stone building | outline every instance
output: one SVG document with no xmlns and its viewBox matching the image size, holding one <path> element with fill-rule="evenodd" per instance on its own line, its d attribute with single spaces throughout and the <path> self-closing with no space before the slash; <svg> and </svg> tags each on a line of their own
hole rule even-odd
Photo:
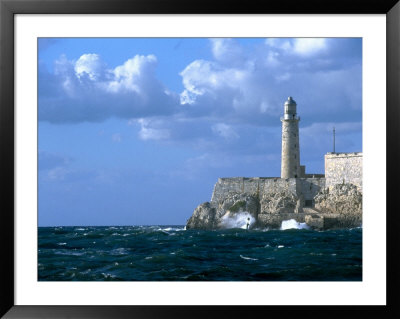
<svg viewBox="0 0 400 319">
<path fill-rule="evenodd" d="M 290 96 L 284 105 L 284 115 L 281 119 L 282 125 L 282 142 L 281 177 L 241 177 L 219 178 L 214 187 L 211 200 L 198 206 L 187 223 L 187 229 L 213 229 L 224 228 L 224 221 L 226 217 L 232 218 L 237 214 L 245 212 L 254 218 L 256 227 L 279 227 L 283 220 L 294 219 L 298 222 L 305 222 L 311 227 L 319 229 L 325 229 L 337 227 L 351 227 L 360 225 L 362 216 L 362 153 L 326 153 L 325 158 L 325 174 L 306 174 L 305 166 L 300 164 L 300 149 L 299 126 L 300 117 L 297 116 L 297 104 Z"/>
<path fill-rule="evenodd" d="M 245 177 L 219 178 L 216 184 L 215 184 L 211 202 L 216 204 L 228 196 L 236 193 L 249 194 L 259 193 L 261 195 L 266 193 L 283 191 L 288 192 L 300 199 L 299 206 L 300 208 L 314 207 L 314 198 L 319 191 L 327 187 L 339 184 L 348 183 L 356 185 L 359 191 L 362 192 L 362 153 L 327 153 L 325 156 L 325 174 L 307 174 L 304 165 L 300 165 L 300 148 L 299 125 L 300 118 L 297 114 L 297 104 L 291 96 L 284 104 L 284 115 L 281 119 L 282 125 L 282 146 L 281 169 L 281 177 Z"/>
</svg>

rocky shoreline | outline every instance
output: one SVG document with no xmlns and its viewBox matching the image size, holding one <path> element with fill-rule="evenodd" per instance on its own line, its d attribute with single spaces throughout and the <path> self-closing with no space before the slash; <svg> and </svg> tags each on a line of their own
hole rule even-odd
<svg viewBox="0 0 400 319">
<path fill-rule="evenodd" d="M 194 211 L 186 225 L 186 229 L 199 229 L 210 230 L 232 228 L 245 228 L 248 222 L 250 228 L 264 228 L 277 229 L 281 227 L 282 221 L 293 219 L 300 223 L 305 223 L 312 229 L 322 230 L 340 228 L 349 228 L 361 226 L 362 222 L 362 194 L 354 184 L 344 183 L 323 188 L 315 195 L 313 207 L 305 207 L 305 202 L 303 198 L 285 189 L 267 191 L 263 192 L 257 191 L 252 193 L 230 192 L 221 198 L 200 204 Z"/>
</svg>

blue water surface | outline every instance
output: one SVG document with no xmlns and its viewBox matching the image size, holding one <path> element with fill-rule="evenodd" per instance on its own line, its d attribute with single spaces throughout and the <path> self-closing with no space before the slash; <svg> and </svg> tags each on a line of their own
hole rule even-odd
<svg viewBox="0 0 400 319">
<path fill-rule="evenodd" d="M 185 230 L 183 226 L 117 226 L 113 227 L 38 227 L 38 280 L 43 281 L 201 281 L 362 281 L 362 228 L 344 230 L 317 231 L 302 229 L 276 230 L 255 230 L 233 229 L 211 231 Z"/>
</svg>

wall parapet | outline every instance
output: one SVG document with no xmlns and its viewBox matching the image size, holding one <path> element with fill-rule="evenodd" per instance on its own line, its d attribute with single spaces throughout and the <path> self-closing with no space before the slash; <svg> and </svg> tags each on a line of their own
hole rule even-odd
<svg viewBox="0 0 400 319">
<path fill-rule="evenodd" d="M 362 159 L 363 155 L 362 152 L 354 152 L 352 153 L 327 153 L 325 156 L 325 169 L 326 187 L 332 186 L 338 184 L 346 183 L 350 183 L 356 185 L 359 191 L 362 192 Z"/>
</svg>

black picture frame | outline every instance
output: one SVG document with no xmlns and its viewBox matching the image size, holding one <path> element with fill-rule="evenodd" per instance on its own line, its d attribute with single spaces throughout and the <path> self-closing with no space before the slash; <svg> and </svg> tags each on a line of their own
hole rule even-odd
<svg viewBox="0 0 400 319">
<path fill-rule="evenodd" d="M 181 318 L 217 318 L 257 316 L 267 316 L 273 318 L 292 316 L 298 318 L 320 316 L 331 318 L 355 318 L 369 316 L 376 318 L 400 318 L 398 288 L 400 283 L 398 254 L 399 234 L 398 228 L 399 220 L 395 198 L 397 193 L 396 182 L 398 177 L 400 122 L 400 63 L 400 3 L 396 0 L 280 0 L 230 2 L 203 0 L 69 0 L 0 0 L 0 30 L 1 34 L 0 64 L 0 180 L 2 184 L 0 218 L 1 226 L 0 235 L 1 251 L 0 274 L 0 314 L 6 318 Z M 387 185 L 386 201 L 387 234 L 387 306 L 381 306 L 29 306 L 15 305 L 14 300 L 15 291 L 14 284 L 14 128 L 14 14 L 38 14 L 119 14 L 123 13 L 146 14 L 226 14 L 231 13 L 262 14 L 385 14 L 387 23 L 387 55 L 386 148 L 386 171 Z"/>
</svg>

